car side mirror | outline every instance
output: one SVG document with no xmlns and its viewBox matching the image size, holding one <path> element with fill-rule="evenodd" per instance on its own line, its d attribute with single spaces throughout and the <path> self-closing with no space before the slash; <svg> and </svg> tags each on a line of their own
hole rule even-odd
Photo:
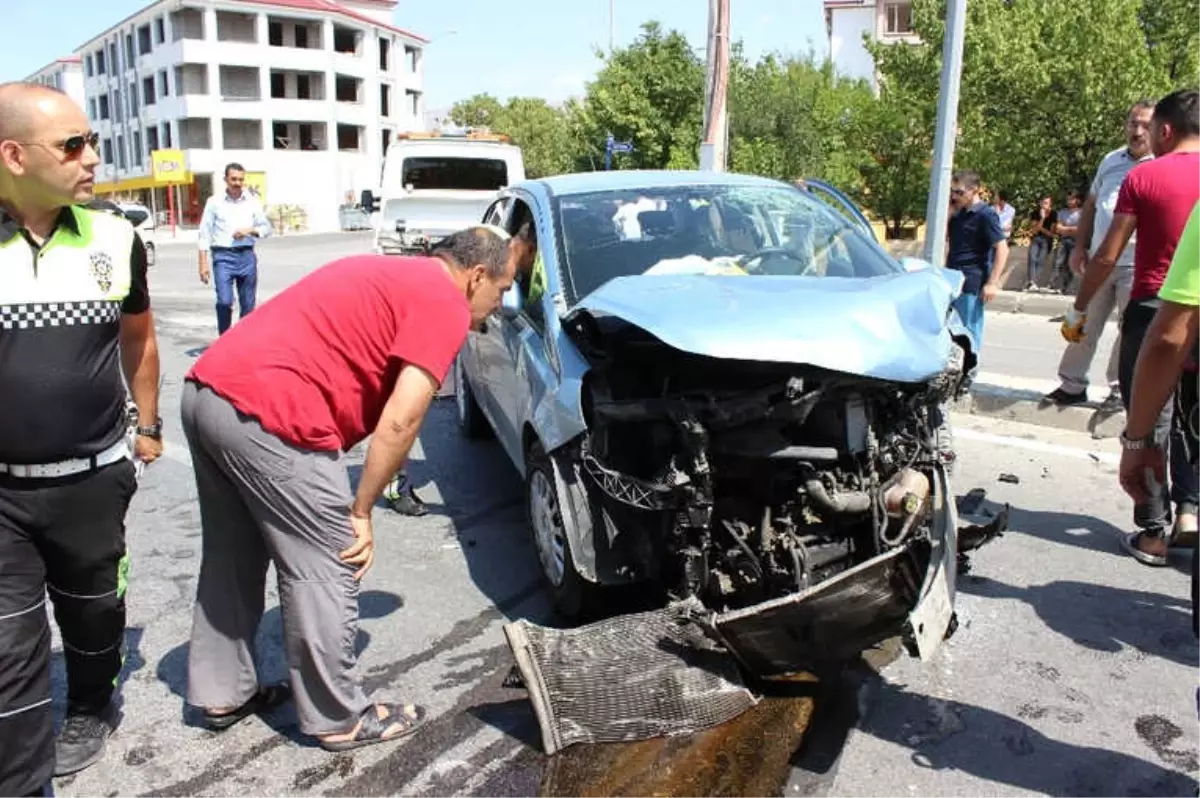
<svg viewBox="0 0 1200 798">
<path fill-rule="evenodd" d="M 519 286 L 514 284 L 511 288 L 504 292 L 501 303 L 500 314 L 503 318 L 512 319 L 520 315 L 523 308 L 523 299 Z"/>
<path fill-rule="evenodd" d="M 371 190 L 362 190 L 360 198 L 360 203 L 362 207 L 367 213 L 371 213 L 375 211 L 375 198 Z"/>
</svg>

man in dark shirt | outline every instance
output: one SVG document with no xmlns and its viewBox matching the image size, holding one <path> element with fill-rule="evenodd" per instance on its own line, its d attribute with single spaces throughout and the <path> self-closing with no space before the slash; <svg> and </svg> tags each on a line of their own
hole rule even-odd
<svg viewBox="0 0 1200 798">
<path fill-rule="evenodd" d="M 980 181 L 977 173 L 965 170 L 953 173 L 951 188 L 951 206 L 953 213 L 949 220 L 947 231 L 948 242 L 946 267 L 963 273 L 962 294 L 955 300 L 954 305 L 974 339 L 975 351 L 979 351 L 982 345 L 985 305 L 995 297 L 1004 282 L 1009 251 L 1007 241 L 996 210 L 978 197 Z"/>
<path fill-rule="evenodd" d="M 1027 264 L 1028 270 L 1026 290 L 1039 289 L 1039 279 L 1054 246 L 1054 226 L 1057 215 L 1050 196 L 1044 196 L 1039 201 L 1038 205 L 1029 215 L 1031 239 L 1027 255 Z"/>
<path fill-rule="evenodd" d="M 41 794 L 50 777 L 79 771 L 100 759 L 114 724 L 111 699 L 122 664 L 128 561 L 123 520 L 137 484 L 132 456 L 149 463 L 161 453 L 161 425 L 157 415 L 159 361 L 147 287 L 145 251 L 128 220 L 82 205 L 92 199 L 97 139 L 81 109 L 59 90 L 34 84 L 0 83 L 0 346 L 0 380 L 4 398 L 0 421 L 0 795 Z M 56 747 L 50 690 L 50 631 L 44 604 L 47 591 L 62 635 L 68 678 L 68 712 Z M 139 414 L 131 453 L 122 368 Z"/>
</svg>

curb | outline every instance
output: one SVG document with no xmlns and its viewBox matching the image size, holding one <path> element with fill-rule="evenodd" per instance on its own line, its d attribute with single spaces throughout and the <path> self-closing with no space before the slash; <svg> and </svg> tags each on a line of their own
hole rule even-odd
<svg viewBox="0 0 1200 798">
<path fill-rule="evenodd" d="M 1059 406 L 1044 399 L 1045 392 L 1030 389 L 1009 387 L 985 382 L 974 384 L 968 394 L 957 401 L 953 408 L 957 412 L 1089 434 L 1095 439 L 1116 438 L 1124 428 L 1125 416 L 1124 411 L 1106 412 L 1100 410 L 1100 402 L 1093 399 L 1083 404 L 1071 406 Z"/>
<path fill-rule="evenodd" d="M 987 306 L 987 312 L 1004 313 L 1020 313 L 1052 317 L 1065 315 L 1074 302 L 1074 296 L 1057 294 L 1039 294 L 1014 291 L 1001 291 Z"/>
</svg>

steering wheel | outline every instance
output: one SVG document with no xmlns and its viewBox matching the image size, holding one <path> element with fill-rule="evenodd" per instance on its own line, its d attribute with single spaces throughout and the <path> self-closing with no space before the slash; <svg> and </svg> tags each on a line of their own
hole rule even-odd
<svg viewBox="0 0 1200 798">
<path fill-rule="evenodd" d="M 748 273 L 766 275 L 792 275 L 792 272 L 782 271 L 775 271 L 764 268 L 767 263 L 776 259 L 793 261 L 803 266 L 800 277 L 809 272 L 813 264 L 788 248 L 776 246 L 763 248 L 751 253 L 738 257 L 736 262 Z M 759 261 L 758 266 L 750 266 L 755 261 Z"/>
</svg>

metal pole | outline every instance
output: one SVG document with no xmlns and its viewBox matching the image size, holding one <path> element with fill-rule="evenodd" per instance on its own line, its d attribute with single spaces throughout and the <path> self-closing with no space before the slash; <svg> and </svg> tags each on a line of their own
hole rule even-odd
<svg viewBox="0 0 1200 798">
<path fill-rule="evenodd" d="M 725 171 L 727 143 L 727 109 L 726 105 L 728 74 L 729 10 L 728 0 L 709 0 L 706 94 L 702 138 L 699 158 L 701 170 Z"/>
<path fill-rule="evenodd" d="M 615 7 L 614 9 L 615 0 L 609 0 L 609 52 L 610 56 L 614 52 L 615 46 Z"/>
<path fill-rule="evenodd" d="M 951 177 L 954 158 L 966 17 L 966 0 L 948 0 L 947 22 L 943 45 L 943 66 L 941 76 L 931 183 L 926 215 L 925 259 L 937 267 L 943 265 L 945 258 L 945 238 Z"/>
</svg>

